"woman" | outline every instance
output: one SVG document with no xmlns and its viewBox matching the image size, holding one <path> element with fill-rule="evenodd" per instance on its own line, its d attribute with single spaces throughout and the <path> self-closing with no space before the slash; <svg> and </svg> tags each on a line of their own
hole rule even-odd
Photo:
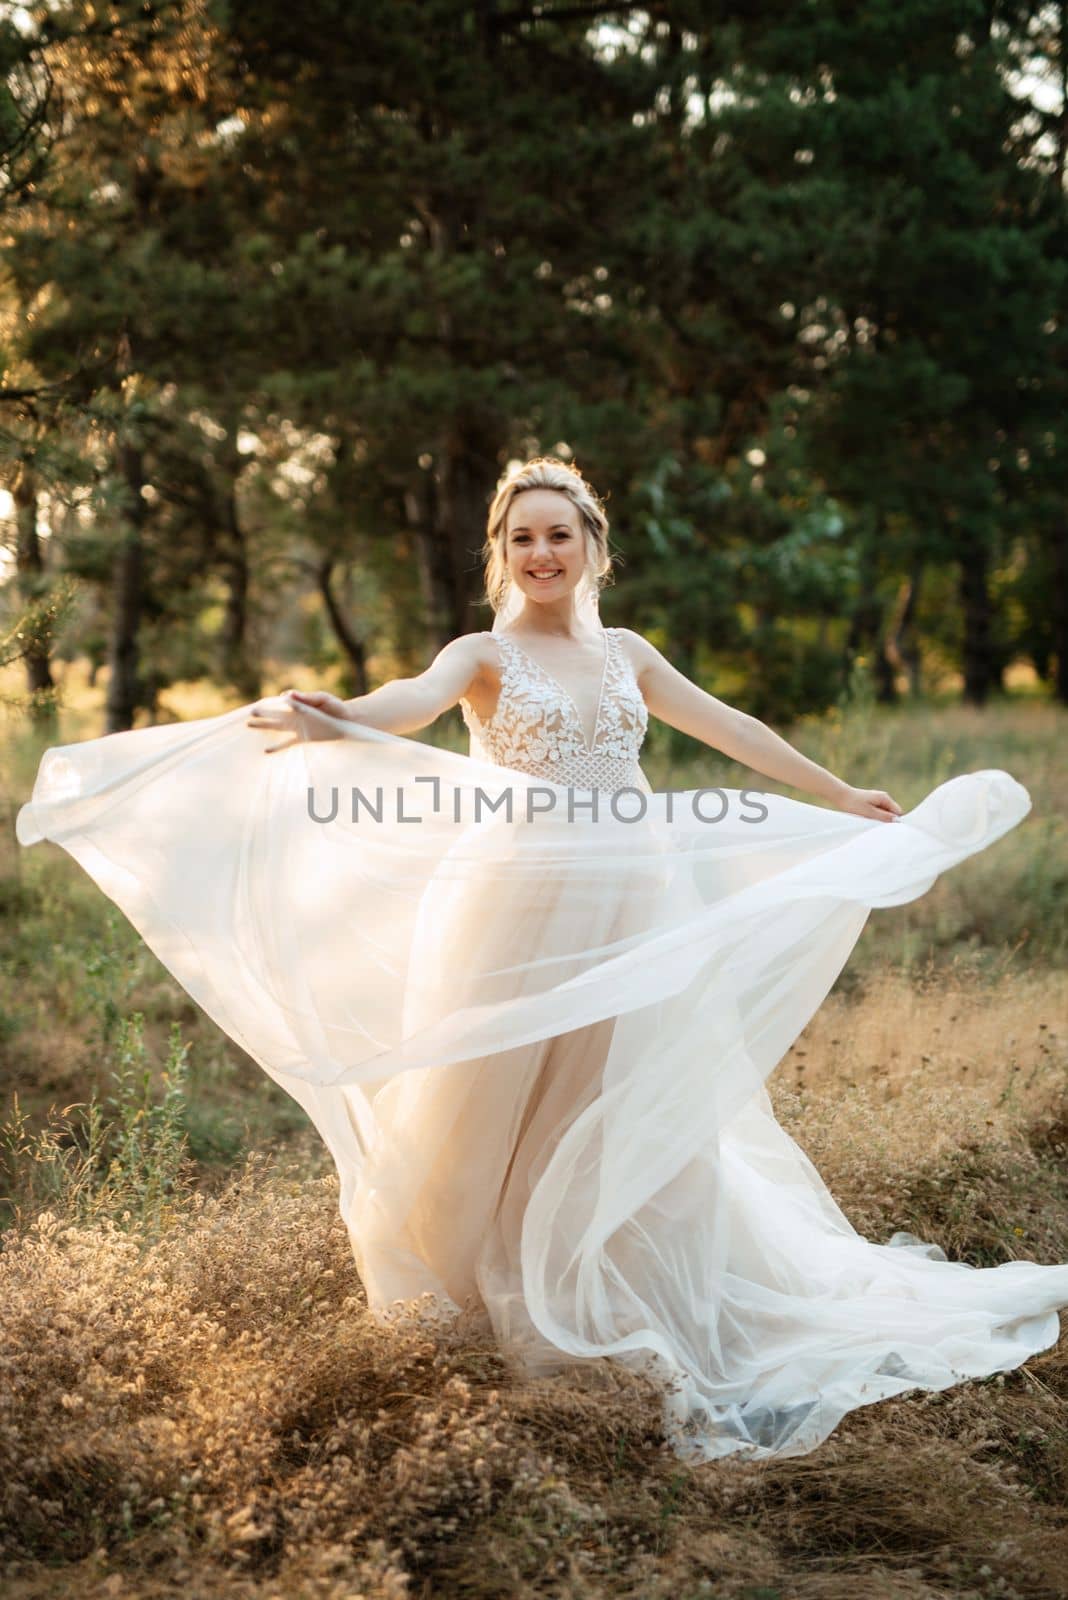
<svg viewBox="0 0 1068 1600">
<path fill-rule="evenodd" d="M 296 692 L 208 721 L 132 732 L 49 752 L 18 826 L 22 843 L 49 836 L 80 860 L 199 1003 L 306 1108 L 335 1157 L 353 1252 L 372 1308 L 429 1294 L 445 1310 L 483 1306 L 503 1346 L 531 1373 L 606 1355 L 652 1374 L 663 1384 L 665 1424 L 677 1452 L 697 1458 L 804 1454 L 851 1409 L 912 1387 L 933 1389 L 1014 1366 L 1057 1340 L 1057 1307 L 1068 1303 L 1068 1267 L 1019 1262 L 973 1270 L 904 1232 L 882 1245 L 859 1237 L 774 1114 L 762 1084 L 833 985 L 872 908 L 915 899 L 947 868 L 994 841 L 1028 813 L 1027 791 L 1000 770 L 967 774 L 940 786 L 907 816 L 885 791 L 854 788 L 803 756 L 765 726 L 699 690 L 636 632 L 601 627 L 596 594 L 609 569 L 605 513 L 577 471 L 538 458 L 503 482 L 490 509 L 485 555 L 494 631 L 452 640 L 424 673 L 349 701 Z M 767 775 L 832 802 L 829 809 L 755 791 L 652 792 L 638 763 L 649 712 Z M 472 739 L 468 758 L 403 738 L 459 702 Z M 271 735 L 262 764 L 244 728 Z"/>
</svg>

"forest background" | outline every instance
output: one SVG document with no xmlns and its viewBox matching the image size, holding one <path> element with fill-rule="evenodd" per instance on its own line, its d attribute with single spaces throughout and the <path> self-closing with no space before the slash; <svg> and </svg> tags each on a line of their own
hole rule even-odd
<svg viewBox="0 0 1068 1600">
<path fill-rule="evenodd" d="M 41 714 L 67 660 L 107 669 L 106 729 L 173 713 L 168 686 L 205 677 L 249 701 L 297 662 L 351 694 L 423 667 L 449 637 L 488 624 L 479 563 L 488 499 L 509 461 L 543 451 L 575 460 L 606 500 L 620 566 L 605 617 L 647 633 L 687 673 L 780 722 L 834 705 L 859 662 L 883 701 L 949 687 L 977 705 L 1018 680 L 1068 701 L 1066 149 L 1060 8 L 979 4 L 557 6 L 357 3 L 179 2 L 6 8 L 4 247 L 0 472 L 7 493 L 1 601 Z"/>
<path fill-rule="evenodd" d="M 808 1459 L 686 1469 L 664 1448 L 655 1393 L 608 1362 L 566 1378 L 518 1382 L 480 1329 L 372 1323 L 338 1211 L 337 1174 L 299 1107 L 203 1015 L 62 849 L 19 849 L 12 825 L 46 747 L 149 723 L 225 712 L 289 684 L 353 694 L 422 670 L 450 637 L 489 625 L 479 560 L 490 497 L 510 463 L 540 452 L 575 461 L 605 499 L 617 562 L 603 620 L 642 631 L 700 685 L 767 722 L 853 784 L 886 788 L 907 809 L 955 773 L 1001 766 L 1029 788 L 1034 809 L 1021 826 L 910 904 L 876 913 L 827 1000 L 771 1078 L 774 1106 L 856 1228 L 879 1241 L 904 1228 L 972 1266 L 1068 1259 L 1068 422 L 1068 5 L 985 0 L 679 0 L 615 6 L 576 0 L 60 0 L 0 6 L 0 1251 L 0 1571 L 10 1599 L 336 1600 L 559 1595 L 572 1600 L 1043 1600 L 1062 1594 L 1068 1487 L 1068 1359 L 1061 1346 L 1005 1376 L 861 1409 Z M 654 720 L 642 761 L 655 788 L 762 780 Z M 458 710 L 414 736 L 467 748 Z"/>
</svg>

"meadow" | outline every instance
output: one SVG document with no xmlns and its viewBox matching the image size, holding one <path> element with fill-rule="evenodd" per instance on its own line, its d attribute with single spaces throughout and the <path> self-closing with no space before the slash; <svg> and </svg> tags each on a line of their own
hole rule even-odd
<svg viewBox="0 0 1068 1600">
<path fill-rule="evenodd" d="M 1043 1597 L 1063 1594 L 1068 1560 L 1068 1343 L 1011 1372 L 933 1395 L 912 1394 L 857 1411 L 811 1456 L 772 1464 L 682 1464 L 665 1447 L 652 1386 L 606 1361 L 538 1381 L 518 1381 L 475 1314 L 438 1328 L 415 1303 L 388 1328 L 370 1318 L 337 1208 L 337 1178 L 301 1111 L 190 1002 L 82 871 L 55 846 L 17 847 L 13 815 L 29 791 L 43 741 L 13 712 L 5 723 L 0 781 L 0 1363 L 0 1568 L 8 1600 L 103 1596 L 353 1600 L 558 1595 L 573 1600 L 918 1600 L 922 1597 Z M 972 1264 L 1068 1261 L 1068 846 L 1062 799 L 1068 772 L 1068 715 L 1023 688 L 979 711 L 944 700 L 886 711 L 862 697 L 828 716 L 778 730 L 856 785 L 886 787 L 906 810 L 953 773 L 1003 766 L 1030 790 L 1034 810 L 1017 829 L 907 906 L 872 913 L 846 970 L 768 1084 L 778 1115 L 820 1170 L 852 1224 L 879 1241 L 904 1228 Z M 762 782 L 706 750 L 680 758 L 654 736 L 645 768 L 655 788 Z M 57 743 L 99 732 L 99 700 L 71 667 Z M 166 715 L 209 715 L 228 706 L 197 684 L 164 695 Z M 426 735 L 464 747 L 458 717 Z"/>
</svg>

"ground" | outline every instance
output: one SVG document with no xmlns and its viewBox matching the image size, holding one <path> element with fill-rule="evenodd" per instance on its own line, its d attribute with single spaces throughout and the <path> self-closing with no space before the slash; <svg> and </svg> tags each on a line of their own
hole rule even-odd
<svg viewBox="0 0 1068 1600">
<path fill-rule="evenodd" d="M 912 1394 L 857 1411 L 810 1457 L 770 1464 L 684 1466 L 664 1446 L 653 1388 L 608 1362 L 533 1383 L 517 1380 L 477 1317 L 437 1329 L 417 1312 L 388 1328 L 369 1317 L 337 1206 L 337 1181 L 299 1110 L 198 1013 L 76 866 L 51 845 L 20 852 L 6 827 L 0 851 L 0 1078 L 5 1235 L 0 1262 L 0 1559 L 9 1600 L 49 1596 L 349 1598 L 560 1596 L 583 1600 L 812 1600 L 1061 1595 L 1068 1562 L 1068 1339 L 1014 1372 L 933 1395 Z M 947 775 L 1003 766 L 1031 790 L 1035 810 L 1014 833 L 955 869 L 913 905 L 873 913 L 848 968 L 768 1085 L 779 1116 L 816 1164 L 854 1226 L 877 1240 L 904 1228 L 979 1266 L 1012 1259 L 1068 1262 L 1068 855 L 1059 801 L 1068 760 L 1068 714 L 1021 697 L 979 713 L 950 706 L 888 712 L 864 708 L 786 731 L 795 744 L 860 786 L 888 788 L 907 809 Z M 11 822 L 35 770 L 40 741 L 11 726 L 0 795 Z M 671 773 L 647 764 L 655 787 L 750 781 L 711 753 Z M 88 700 L 72 709 L 65 739 L 94 732 Z M 181 715 L 213 711 L 189 689 Z"/>
</svg>

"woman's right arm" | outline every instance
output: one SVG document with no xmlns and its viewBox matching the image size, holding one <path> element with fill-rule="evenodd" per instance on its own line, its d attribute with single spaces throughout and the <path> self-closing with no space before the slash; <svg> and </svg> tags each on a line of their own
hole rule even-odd
<svg viewBox="0 0 1068 1600">
<path fill-rule="evenodd" d="M 287 691 L 287 696 L 296 709 L 278 712 L 253 710 L 247 726 L 277 731 L 298 732 L 299 709 L 304 705 L 334 718 L 398 734 L 416 731 L 428 725 L 466 694 L 489 659 L 486 634 L 464 634 L 446 644 L 425 671 L 415 677 L 395 679 L 367 694 L 345 701 L 323 691 Z M 327 725 L 319 724 L 312 737 L 332 737 Z M 270 751 L 289 747 L 280 745 L 270 747 Z"/>
<path fill-rule="evenodd" d="M 451 640 L 422 673 L 414 677 L 395 679 L 368 694 L 344 702 L 346 720 L 399 734 L 421 730 L 465 696 L 487 660 L 486 640 L 484 634 L 466 634 Z"/>
</svg>

